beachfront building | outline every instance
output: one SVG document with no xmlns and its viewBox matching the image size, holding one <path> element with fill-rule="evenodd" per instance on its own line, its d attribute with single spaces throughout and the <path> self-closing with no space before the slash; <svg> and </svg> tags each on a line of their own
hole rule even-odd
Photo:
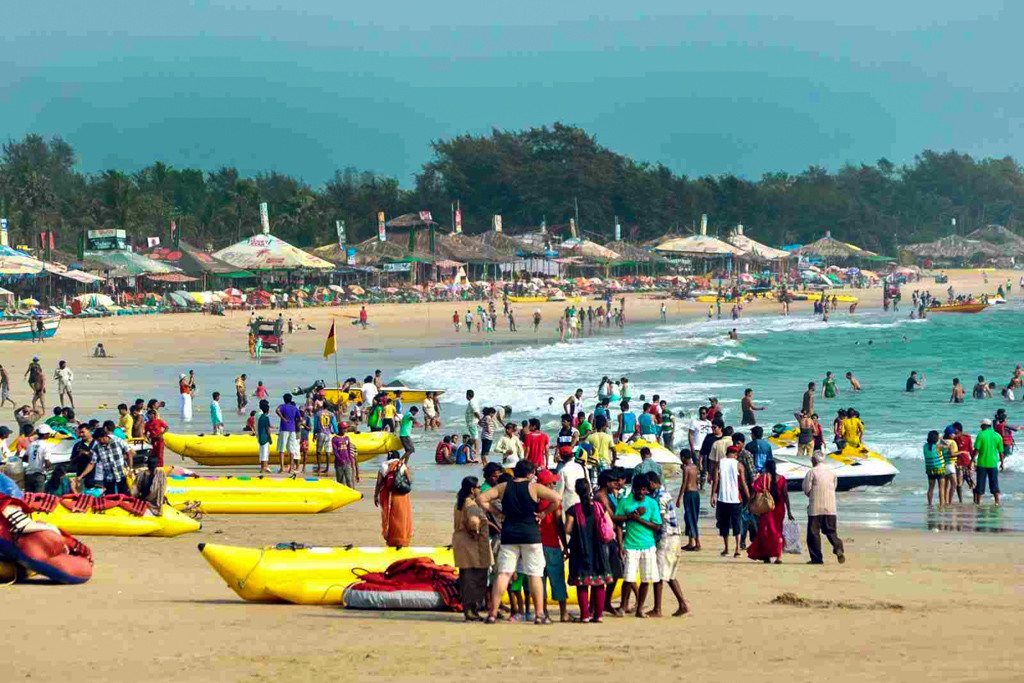
<svg viewBox="0 0 1024 683">
<path fill-rule="evenodd" d="M 674 260 L 678 266 L 689 269 L 693 273 L 706 273 L 718 269 L 729 273 L 733 270 L 734 260 L 744 254 L 742 250 L 727 242 L 707 234 L 707 223 L 703 218 L 699 234 L 674 238 L 660 243 L 654 248 L 656 252 Z"/>
<path fill-rule="evenodd" d="M 926 267 L 939 264 L 949 266 L 981 265 L 1003 257 L 1005 253 L 1004 248 L 983 240 L 973 239 L 954 234 L 932 241 L 906 245 L 899 247 L 901 262 L 908 263 L 918 262 Z"/>
<path fill-rule="evenodd" d="M 255 278 L 254 273 L 239 268 L 215 256 L 208 251 L 201 250 L 181 240 L 177 245 L 169 246 L 158 245 L 143 253 L 149 258 L 178 267 L 188 279 L 184 280 L 163 278 L 163 281 L 188 282 L 197 282 L 204 291 L 214 285 L 225 286 L 235 279 Z M 158 277 L 153 277 L 157 282 L 162 280 Z"/>
</svg>

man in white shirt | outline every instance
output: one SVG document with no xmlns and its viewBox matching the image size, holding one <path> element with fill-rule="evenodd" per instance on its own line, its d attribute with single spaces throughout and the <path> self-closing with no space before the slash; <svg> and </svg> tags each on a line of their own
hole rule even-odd
<svg viewBox="0 0 1024 683">
<path fill-rule="evenodd" d="M 562 509 L 567 512 L 572 506 L 579 502 L 579 497 L 575 492 L 576 482 L 580 479 L 587 479 L 588 475 L 584 466 L 575 460 L 571 452 L 568 456 L 563 456 L 555 471 L 560 477 L 556 489 L 562 498 Z"/>
<path fill-rule="evenodd" d="M 479 400 L 475 398 L 475 394 L 473 390 L 467 390 L 466 394 L 467 404 L 465 413 L 466 433 L 469 434 L 474 444 L 475 452 L 480 453 L 480 432 L 479 421 L 482 415 Z"/>
<path fill-rule="evenodd" d="M 45 492 L 46 473 L 50 465 L 50 444 L 45 440 L 54 433 L 48 425 L 42 424 L 36 429 L 35 437 L 29 445 L 25 454 L 26 461 L 24 471 L 26 492 Z"/>
<path fill-rule="evenodd" d="M 361 387 L 362 400 L 364 406 L 368 411 L 377 393 L 377 388 L 371 376 L 367 376 Z"/>
<path fill-rule="evenodd" d="M 512 469 L 524 456 L 524 451 L 522 442 L 516 433 L 516 425 L 513 421 L 505 424 L 504 434 L 497 442 L 493 450 L 502 457 L 502 467 L 506 469 Z"/>
<path fill-rule="evenodd" d="M 58 399 L 61 406 L 69 406 L 74 409 L 74 403 L 71 389 L 74 378 L 73 372 L 67 365 L 66 360 L 60 360 L 57 368 L 54 373 L 54 379 L 56 380 L 58 391 Z M 65 395 L 67 398 L 67 403 L 65 403 Z"/>
<path fill-rule="evenodd" d="M 710 421 L 706 419 L 707 411 L 707 407 L 701 406 L 699 409 L 698 416 L 692 420 L 688 429 L 688 434 L 689 446 L 692 453 L 698 453 L 705 438 L 712 430 L 712 426 Z"/>
</svg>

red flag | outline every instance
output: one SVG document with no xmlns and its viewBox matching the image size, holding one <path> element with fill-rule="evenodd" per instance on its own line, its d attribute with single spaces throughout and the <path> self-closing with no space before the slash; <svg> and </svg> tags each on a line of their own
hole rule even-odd
<svg viewBox="0 0 1024 683">
<path fill-rule="evenodd" d="M 327 336 L 325 343 L 323 355 L 325 359 L 331 355 L 337 353 L 337 343 L 335 327 L 335 323 L 332 321 L 331 327 Z"/>
</svg>

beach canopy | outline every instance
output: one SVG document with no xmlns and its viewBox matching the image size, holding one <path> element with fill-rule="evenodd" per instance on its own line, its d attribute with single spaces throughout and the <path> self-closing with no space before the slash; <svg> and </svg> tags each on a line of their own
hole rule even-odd
<svg viewBox="0 0 1024 683">
<path fill-rule="evenodd" d="M 7 276 L 39 275 L 45 268 L 44 262 L 34 258 L 26 253 L 7 246 L 0 246 L 0 275 Z"/>
<path fill-rule="evenodd" d="M 236 268 L 248 271 L 297 270 L 303 269 L 316 270 L 330 270 L 334 268 L 333 263 L 308 253 L 271 234 L 257 234 L 214 253 L 212 257 L 228 263 Z"/>
<path fill-rule="evenodd" d="M 172 265 L 156 261 L 140 254 L 125 250 L 105 250 L 103 251 L 91 251 L 85 252 L 86 258 L 100 264 L 109 277 L 117 278 L 130 277 L 135 277 L 148 274 L 154 274 L 180 272 L 178 268 Z"/>
<path fill-rule="evenodd" d="M 184 242 L 180 242 L 176 247 L 157 246 L 144 253 L 150 258 L 170 264 L 182 270 L 186 274 L 195 276 L 214 275 L 233 277 L 251 277 L 252 274 L 216 257 L 210 253 L 198 249 Z"/>
<path fill-rule="evenodd" d="M 110 307 L 114 305 L 114 302 L 112 298 L 103 294 L 93 293 L 91 294 L 83 294 L 73 297 L 73 299 L 78 301 L 85 307 L 89 308 L 102 307 Z"/>
<path fill-rule="evenodd" d="M 869 251 L 852 244 L 838 240 L 832 237 L 828 230 L 823 237 L 798 249 L 796 253 L 803 256 L 816 256 L 826 259 L 838 259 L 861 258 L 878 255 L 873 252 Z"/>
<path fill-rule="evenodd" d="M 655 251 L 668 254 L 678 254 L 709 257 L 736 256 L 743 255 L 743 251 L 729 243 L 714 237 L 704 234 L 697 234 L 689 236 L 671 239 L 656 246 Z"/>
<path fill-rule="evenodd" d="M 958 235 L 950 235 L 933 241 L 906 245 L 901 249 L 921 258 L 944 259 L 969 259 L 979 254 L 986 258 L 998 257 L 1007 254 L 1002 248 L 987 241 L 972 239 Z"/>
<path fill-rule="evenodd" d="M 726 238 L 727 242 L 744 252 L 744 253 L 766 261 L 777 261 L 790 258 L 791 254 L 787 251 L 771 247 L 757 241 L 744 234 L 744 230 L 742 225 L 738 225 L 736 229 Z"/>
</svg>

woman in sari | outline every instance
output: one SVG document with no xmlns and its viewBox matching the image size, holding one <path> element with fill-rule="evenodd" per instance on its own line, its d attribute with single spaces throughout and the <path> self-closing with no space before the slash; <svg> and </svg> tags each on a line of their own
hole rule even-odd
<svg viewBox="0 0 1024 683">
<path fill-rule="evenodd" d="M 410 545 L 413 528 L 410 492 L 400 485 L 396 488 L 396 478 L 400 481 L 404 478 L 411 484 L 411 473 L 404 459 L 396 452 L 391 452 L 387 461 L 382 465 L 377 478 L 374 495 L 374 502 L 381 510 L 382 535 L 387 546 L 392 547 L 406 547 Z"/>
<path fill-rule="evenodd" d="M 480 494 L 479 482 L 476 477 L 470 476 L 464 478 L 457 496 L 454 514 L 454 527 L 452 542 L 455 565 L 458 569 L 460 590 L 464 616 L 467 621 L 481 621 L 479 610 L 485 606 L 488 574 L 493 561 L 493 557 L 488 533 L 489 529 L 486 515 L 474 498 Z"/>
<path fill-rule="evenodd" d="M 753 483 L 754 495 L 767 491 L 775 502 L 773 509 L 758 516 L 757 536 L 747 549 L 748 558 L 769 563 L 774 560 L 776 564 L 780 563 L 783 552 L 783 527 L 785 518 L 793 520 L 785 477 L 777 474 L 775 460 L 766 460 L 764 472 L 756 476 Z"/>
</svg>

